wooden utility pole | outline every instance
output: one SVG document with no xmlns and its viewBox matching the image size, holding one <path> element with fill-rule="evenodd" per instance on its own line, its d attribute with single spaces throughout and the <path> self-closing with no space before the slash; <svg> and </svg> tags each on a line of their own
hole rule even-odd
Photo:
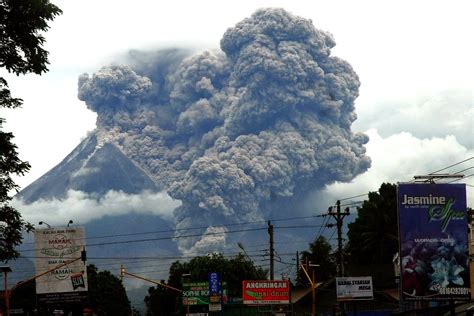
<svg viewBox="0 0 474 316">
<path fill-rule="evenodd" d="M 345 212 L 341 212 L 340 200 L 336 201 L 336 213 L 331 206 L 329 209 L 328 215 L 331 215 L 336 221 L 337 232 L 338 244 L 338 253 L 339 257 L 338 268 L 338 276 L 343 278 L 344 274 L 344 262 L 343 243 L 342 232 L 343 220 L 345 216 L 349 215 L 349 208 L 345 208 Z M 330 227 L 334 226 L 334 224 L 329 224 L 326 226 Z"/>
<path fill-rule="evenodd" d="M 271 223 L 271 221 L 268 221 L 268 231 L 270 242 L 270 280 L 274 280 L 274 247 L 273 230 L 273 226 Z"/>
</svg>

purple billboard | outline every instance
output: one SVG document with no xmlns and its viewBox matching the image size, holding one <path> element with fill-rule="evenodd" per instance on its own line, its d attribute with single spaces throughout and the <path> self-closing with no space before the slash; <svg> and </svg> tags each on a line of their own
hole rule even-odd
<svg viewBox="0 0 474 316">
<path fill-rule="evenodd" d="M 398 198 L 401 270 L 401 296 L 403 300 L 470 300 L 467 209 L 466 204 L 466 189 L 464 184 L 398 184 Z"/>
</svg>

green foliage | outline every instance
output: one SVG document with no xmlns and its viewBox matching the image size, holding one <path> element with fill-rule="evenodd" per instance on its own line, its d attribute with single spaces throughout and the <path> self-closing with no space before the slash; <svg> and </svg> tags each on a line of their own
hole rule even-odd
<svg viewBox="0 0 474 316">
<path fill-rule="evenodd" d="M 377 192 L 370 192 L 368 201 L 364 201 L 362 207 L 358 209 L 358 218 L 352 223 L 348 224 L 348 240 L 347 251 L 349 254 L 351 262 L 362 264 L 368 264 L 372 263 L 379 264 L 392 262 L 393 255 L 398 251 L 398 234 L 397 211 L 396 184 L 383 183 Z"/>
<path fill-rule="evenodd" d="M 255 266 L 253 262 L 247 259 L 242 253 L 230 259 L 225 258 L 220 254 L 212 254 L 214 255 L 195 257 L 188 262 L 175 261 L 170 267 L 168 285 L 181 289 L 184 282 L 208 282 L 208 277 L 210 272 L 217 272 L 220 276 L 221 281 L 226 281 L 229 297 L 242 297 L 242 280 L 259 280 L 267 278 L 267 271 Z M 179 310 L 183 311 L 183 307 L 181 304 L 181 293 L 162 287 L 158 287 L 149 289 L 145 302 L 148 310 L 147 315 L 159 316 L 164 315 L 169 315 Z M 166 304 L 166 312 L 162 311 L 163 305 L 161 304 Z"/>
<path fill-rule="evenodd" d="M 29 73 L 41 74 L 47 71 L 48 53 L 42 46 L 45 40 L 40 32 L 48 30 L 48 21 L 53 20 L 55 16 L 61 13 L 60 9 L 46 0 L 0 0 L 0 67 L 5 69 L 9 72 L 17 75 Z M 21 231 L 25 229 L 29 231 L 34 227 L 23 221 L 19 212 L 8 204 L 12 200 L 9 194 L 13 191 L 18 191 L 19 187 L 13 182 L 12 175 L 23 175 L 30 169 L 30 165 L 26 162 L 21 161 L 18 157 L 17 148 L 12 142 L 13 134 L 2 130 L 4 119 L 0 118 L 0 261 L 7 261 L 18 257 L 19 253 L 15 249 L 22 241 Z M 22 103 L 22 99 L 12 97 L 6 80 L 0 76 L 0 107 L 13 108 L 19 107 Z"/>
<path fill-rule="evenodd" d="M 121 280 L 117 277 L 113 275 L 108 271 L 100 271 L 93 265 L 87 265 L 89 299 L 91 307 L 99 316 L 104 315 L 127 316 L 131 314 L 131 306 L 124 287 Z"/>
<path fill-rule="evenodd" d="M 331 254 L 332 248 L 327 239 L 323 236 L 318 236 L 313 242 L 309 244 L 309 247 L 308 251 L 303 251 L 301 254 L 301 260 L 300 264 L 312 263 L 313 264 L 319 265 L 319 267 L 314 267 L 315 274 L 315 278 L 316 282 L 320 282 L 328 280 L 335 275 L 336 264 L 334 256 Z M 303 270 L 298 268 L 297 283 L 299 285 L 309 285 L 309 281 Z M 309 275 L 312 277 L 312 274 Z"/>
<path fill-rule="evenodd" d="M 0 130 L 0 261 L 6 261 L 18 257 L 19 253 L 14 249 L 22 242 L 22 230 L 30 231 L 33 227 L 22 220 L 21 215 L 17 210 L 9 205 L 11 198 L 8 193 L 13 190 L 17 191 L 18 187 L 14 182 L 11 174 L 22 175 L 29 170 L 30 166 L 27 162 L 23 162 L 18 158 L 17 147 L 10 141 L 13 137 L 12 133 L 7 133 Z M 0 129 L 2 120 L 0 117 Z"/>
<path fill-rule="evenodd" d="M 42 48 L 45 41 L 44 37 L 40 32 L 45 31 L 49 28 L 48 21 L 51 21 L 62 12 L 58 7 L 50 3 L 49 0 L 2 0 L 0 3 L 0 30 L 1 34 L 0 49 L 0 66 L 4 68 L 9 72 L 17 74 L 35 73 L 40 74 L 47 71 L 48 58 L 48 52 Z"/>
<path fill-rule="evenodd" d="M 13 292 L 10 293 L 10 307 L 14 309 L 19 308 L 23 309 L 28 312 L 33 313 L 33 311 L 36 307 L 36 284 L 34 280 L 33 281 L 27 282 L 15 288 Z"/>
<path fill-rule="evenodd" d="M 176 304 L 179 294 L 166 288 L 157 286 L 159 287 L 150 287 L 148 290 L 148 294 L 145 298 L 144 301 L 147 307 L 147 316 L 162 316 L 173 315 L 176 309 Z"/>
</svg>

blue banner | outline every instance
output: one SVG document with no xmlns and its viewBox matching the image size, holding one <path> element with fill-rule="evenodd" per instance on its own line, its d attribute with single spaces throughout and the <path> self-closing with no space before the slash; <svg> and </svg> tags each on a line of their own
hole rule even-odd
<svg viewBox="0 0 474 316">
<path fill-rule="evenodd" d="M 219 295 L 221 294 L 220 289 L 219 278 L 218 273 L 214 272 L 210 272 L 212 273 L 209 273 L 209 295 L 211 296 L 215 295 Z"/>
<path fill-rule="evenodd" d="M 469 262 L 468 243 L 468 229 L 465 184 L 399 184 L 398 189 L 398 202 L 399 218 L 401 282 L 402 300 L 470 300 Z"/>
</svg>

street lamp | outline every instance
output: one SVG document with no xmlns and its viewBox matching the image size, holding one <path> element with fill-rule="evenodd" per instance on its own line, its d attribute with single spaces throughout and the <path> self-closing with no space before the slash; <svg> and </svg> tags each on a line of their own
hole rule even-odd
<svg viewBox="0 0 474 316">
<path fill-rule="evenodd" d="M 310 261 L 309 263 L 309 267 L 312 267 L 312 289 L 312 308 L 313 316 L 316 316 L 316 287 L 315 272 L 315 268 L 321 266 L 318 264 L 312 264 Z"/>
<path fill-rule="evenodd" d="M 49 228 L 51 228 L 51 225 L 50 225 L 44 221 L 41 221 L 37 224 L 41 225 L 45 225 Z"/>
<path fill-rule="evenodd" d="M 252 262 L 251 258 L 248 255 L 242 243 L 240 242 L 237 243 L 237 244 L 239 248 L 243 251 L 244 254 L 248 261 L 249 260 L 251 262 Z"/>
<path fill-rule="evenodd" d="M 73 220 L 69 220 L 68 225 L 67 223 L 67 227 L 69 227 L 71 223 L 72 224 L 73 224 Z"/>
<path fill-rule="evenodd" d="M 308 268 L 311 267 L 318 267 L 321 265 L 317 264 L 313 264 L 311 262 L 307 263 L 307 268 L 301 263 L 301 268 L 302 268 L 308 280 L 311 285 L 312 297 L 312 316 L 316 316 L 316 287 L 315 272 L 315 268 L 311 269 L 312 271 L 312 277 L 309 276 L 307 269 Z"/>
</svg>

